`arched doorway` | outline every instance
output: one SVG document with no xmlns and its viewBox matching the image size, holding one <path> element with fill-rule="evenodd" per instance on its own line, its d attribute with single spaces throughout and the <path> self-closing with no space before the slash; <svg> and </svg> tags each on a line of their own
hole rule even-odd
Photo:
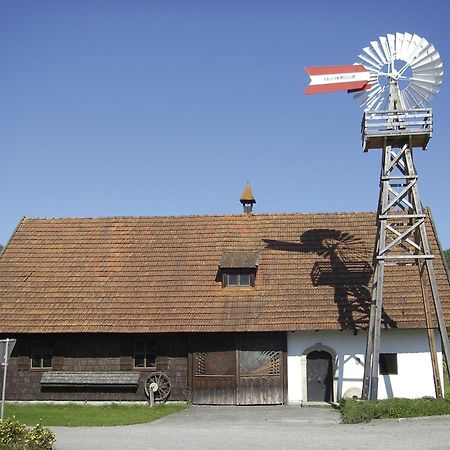
<svg viewBox="0 0 450 450">
<path fill-rule="evenodd" d="M 333 383 L 333 379 L 332 358 L 331 354 L 325 351 L 319 351 L 315 350 L 307 354 L 307 401 L 311 401 L 328 402 L 332 401 Z"/>
</svg>

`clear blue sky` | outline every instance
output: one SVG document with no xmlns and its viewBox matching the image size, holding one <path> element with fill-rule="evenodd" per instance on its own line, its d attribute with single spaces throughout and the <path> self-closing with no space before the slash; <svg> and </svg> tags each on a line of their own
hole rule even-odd
<svg viewBox="0 0 450 450">
<path fill-rule="evenodd" d="M 0 2 L 0 104 L 1 194 L 0 243 L 5 244 L 20 217 L 222 214 L 242 212 L 238 199 L 248 178 L 257 200 L 255 212 L 367 211 L 377 209 L 380 152 L 363 153 L 360 144 L 361 110 L 351 97 L 344 93 L 303 96 L 308 79 L 303 66 L 352 64 L 363 47 L 379 36 L 398 31 L 416 33 L 434 43 L 450 71 L 449 2 L 440 1 L 378 2 L 374 3 L 327 1 L 188 1 L 4 0 Z M 443 247 L 450 247 L 449 169 L 450 165 L 450 84 L 447 76 L 433 104 L 435 131 L 427 152 L 416 151 L 416 165 L 420 176 L 419 187 L 423 203 L 432 208 Z"/>
</svg>

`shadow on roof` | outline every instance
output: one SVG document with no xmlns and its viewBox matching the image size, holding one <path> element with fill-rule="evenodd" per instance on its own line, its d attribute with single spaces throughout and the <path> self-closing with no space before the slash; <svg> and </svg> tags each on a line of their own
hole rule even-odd
<svg viewBox="0 0 450 450">
<path fill-rule="evenodd" d="M 371 295 L 370 283 L 373 271 L 370 263 L 366 246 L 360 238 L 348 233 L 332 229 L 311 229 L 301 235 L 298 242 L 292 242 L 264 239 L 267 248 L 280 251 L 310 253 L 322 257 L 326 261 L 316 261 L 313 266 L 310 275 L 313 286 L 331 286 L 334 290 L 334 301 L 337 305 L 338 313 L 337 319 L 342 329 L 368 329 Z M 383 309 L 382 316 L 382 323 L 385 328 L 397 328 L 397 324 Z"/>
</svg>

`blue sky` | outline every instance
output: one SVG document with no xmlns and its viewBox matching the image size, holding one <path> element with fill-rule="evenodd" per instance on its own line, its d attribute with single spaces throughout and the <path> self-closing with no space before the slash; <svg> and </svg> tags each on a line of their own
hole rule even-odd
<svg viewBox="0 0 450 450">
<path fill-rule="evenodd" d="M 341 93 L 303 96 L 308 79 L 303 66 L 352 64 L 362 48 L 385 33 L 409 31 L 425 37 L 437 47 L 445 65 L 449 60 L 449 36 L 450 10 L 447 2 L 421 1 L 372 3 L 369 11 L 364 2 L 250 1 L 86 1 L 0 1 L 0 106 L 1 192 L 0 243 L 5 244 L 21 216 L 37 217 L 143 215 L 233 214 L 242 212 L 238 199 L 248 179 L 257 200 L 255 212 L 320 212 L 376 210 L 381 152 L 362 153 L 360 142 L 361 110 L 349 94 Z M 423 203 L 431 206 L 443 247 L 450 247 L 449 169 L 450 165 L 450 86 L 445 75 L 441 91 L 433 103 L 435 129 L 427 152 L 415 151 L 415 161 L 420 177 L 419 188 Z"/>
</svg>

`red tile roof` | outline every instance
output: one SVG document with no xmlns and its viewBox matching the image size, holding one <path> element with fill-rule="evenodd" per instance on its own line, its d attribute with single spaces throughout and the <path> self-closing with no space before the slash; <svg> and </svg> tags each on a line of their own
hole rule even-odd
<svg viewBox="0 0 450 450">
<path fill-rule="evenodd" d="M 338 213 L 334 214 L 305 214 L 235 215 L 221 216 L 23 219 L 0 260 L 0 333 L 55 332 L 148 332 L 259 331 L 333 329 L 366 327 L 371 281 L 371 261 L 376 228 L 374 213 Z M 386 272 L 384 315 L 386 325 L 402 328 L 424 327 L 421 291 L 416 267 L 390 268 Z M 260 256 L 255 289 L 223 288 L 217 276 L 222 255 L 228 251 L 258 251 Z M 450 290 L 447 276 L 432 229 L 428 224 L 441 298 L 448 324 L 450 317 Z"/>
</svg>

